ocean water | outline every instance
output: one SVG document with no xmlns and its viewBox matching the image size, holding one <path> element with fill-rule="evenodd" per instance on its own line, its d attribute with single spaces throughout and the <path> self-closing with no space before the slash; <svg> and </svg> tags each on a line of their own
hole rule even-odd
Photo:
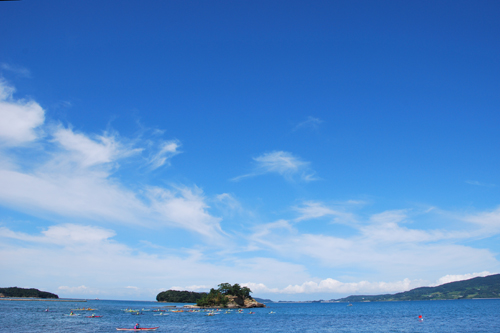
<svg viewBox="0 0 500 333">
<path fill-rule="evenodd" d="M 122 310 L 127 308 L 138 309 L 153 309 L 167 305 L 183 306 L 183 304 L 147 302 L 96 300 L 84 302 L 0 301 L 0 332 L 116 332 L 117 327 L 131 328 L 136 323 L 140 323 L 141 327 L 160 327 L 156 332 L 387 332 L 457 333 L 462 332 L 500 332 L 500 300 L 489 300 L 427 301 L 356 303 L 348 307 L 346 303 L 267 304 L 268 308 L 252 309 L 253 314 L 246 308 L 242 314 L 233 311 L 226 315 L 224 310 L 213 316 L 206 316 L 206 312 L 193 313 L 185 312 L 181 313 L 165 312 L 169 315 L 157 316 L 158 312 L 143 311 L 143 315 L 133 315 Z M 67 316 L 72 308 L 94 307 L 96 311 L 73 311 L 80 316 Z M 93 313 L 103 316 L 100 318 L 85 318 Z M 424 319 L 419 321 L 419 314 Z M 44 311 L 48 306 L 49 312 Z"/>
</svg>

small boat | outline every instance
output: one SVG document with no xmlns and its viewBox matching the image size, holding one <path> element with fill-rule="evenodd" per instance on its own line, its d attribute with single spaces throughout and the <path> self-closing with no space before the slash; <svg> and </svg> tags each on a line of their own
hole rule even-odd
<svg viewBox="0 0 500 333">
<path fill-rule="evenodd" d="M 84 316 L 87 318 L 100 318 L 103 316 L 101 315 L 99 316 L 93 315 L 89 316 Z"/>
<path fill-rule="evenodd" d="M 159 328 L 160 327 L 152 327 L 150 328 L 116 328 L 116 330 L 121 331 L 153 331 Z"/>
</svg>

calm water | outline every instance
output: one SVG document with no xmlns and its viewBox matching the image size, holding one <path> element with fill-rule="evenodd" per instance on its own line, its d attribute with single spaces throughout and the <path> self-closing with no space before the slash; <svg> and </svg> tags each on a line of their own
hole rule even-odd
<svg viewBox="0 0 500 333">
<path fill-rule="evenodd" d="M 145 311 L 143 315 L 133 315 L 122 310 L 127 308 L 140 309 L 152 309 L 169 304 L 152 302 L 118 301 L 93 301 L 73 303 L 61 302 L 48 302 L 0 301 L 0 332 L 116 332 L 117 327 L 131 328 L 137 321 L 143 327 L 161 327 L 155 332 L 385 332 L 423 332 L 427 333 L 460 332 L 500 332 L 500 300 L 462 300 L 458 301 L 426 301 L 404 302 L 356 303 L 349 307 L 345 303 L 319 304 L 270 304 L 264 309 L 254 309 L 255 314 L 249 314 L 249 310 L 245 310 L 243 315 L 234 311 L 229 314 L 221 314 L 206 317 L 206 313 L 173 313 L 163 316 L 154 316 L 159 312 Z M 92 312 L 73 311 L 81 316 L 67 316 L 72 308 L 90 307 L 98 310 Z M 92 313 L 104 316 L 101 318 L 85 318 Z M 418 320 L 419 315 L 423 316 L 423 321 Z M 48 306 L 50 311 L 43 312 Z M 276 313 L 269 314 L 270 310 Z"/>
</svg>

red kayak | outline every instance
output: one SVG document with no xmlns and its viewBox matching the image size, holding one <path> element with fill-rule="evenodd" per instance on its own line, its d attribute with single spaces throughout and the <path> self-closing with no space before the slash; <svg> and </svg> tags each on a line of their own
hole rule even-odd
<svg viewBox="0 0 500 333">
<path fill-rule="evenodd" d="M 102 315 L 100 316 L 86 316 L 84 317 L 91 318 L 98 318 L 102 317 Z"/>
<path fill-rule="evenodd" d="M 119 331 L 152 331 L 157 329 L 160 327 L 153 327 L 151 328 L 136 328 L 138 329 L 132 328 L 115 328 Z"/>
</svg>

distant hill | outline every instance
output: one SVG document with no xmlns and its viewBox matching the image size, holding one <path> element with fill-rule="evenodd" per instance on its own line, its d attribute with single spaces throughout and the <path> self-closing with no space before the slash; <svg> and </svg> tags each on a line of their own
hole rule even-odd
<svg viewBox="0 0 500 333">
<path fill-rule="evenodd" d="M 8 287 L 10 288 L 0 288 L 0 297 L 22 297 L 45 298 L 59 298 L 58 295 L 49 292 L 41 291 L 37 289 L 33 288 L 28 289 L 24 288 L 12 287 Z"/>
<path fill-rule="evenodd" d="M 467 280 L 448 283 L 434 287 L 422 287 L 413 289 L 409 291 L 393 294 L 375 295 L 357 295 L 339 299 L 336 301 L 347 302 L 385 301 L 428 300 L 446 300 L 461 299 L 484 298 L 500 298 L 500 274 L 496 274 L 484 277 L 478 277 Z"/>
<path fill-rule="evenodd" d="M 260 303 L 273 303 L 275 302 L 269 299 L 265 299 L 254 297 L 253 298 L 253 299 Z"/>
</svg>

